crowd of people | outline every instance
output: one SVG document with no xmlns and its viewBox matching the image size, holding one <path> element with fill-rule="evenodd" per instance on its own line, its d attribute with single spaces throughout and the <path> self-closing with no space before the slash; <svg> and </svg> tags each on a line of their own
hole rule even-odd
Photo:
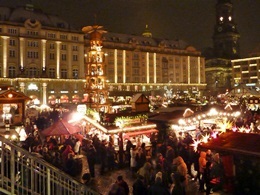
<svg viewBox="0 0 260 195">
<path fill-rule="evenodd" d="M 187 132 L 177 138 L 176 134 L 170 135 L 161 142 L 152 142 L 148 149 L 145 143 L 141 143 L 133 144 L 129 139 L 126 144 L 126 149 L 124 152 L 127 165 L 131 171 L 134 182 L 132 187 L 134 195 L 151 194 L 186 194 L 188 180 L 190 180 L 198 183 L 198 190 L 207 194 L 223 189 L 223 184 L 225 179 L 224 168 L 218 153 L 213 154 L 210 150 L 206 151 L 195 151 L 191 145 L 193 142 L 193 137 Z M 29 135 L 25 141 L 23 147 L 34 154 L 40 155 L 43 159 L 71 175 L 75 176 L 81 172 L 81 161 L 75 157 L 82 155 L 86 155 L 87 163 L 89 167 L 89 173 L 84 174 L 82 178 L 88 186 L 92 187 L 90 182 L 96 177 L 95 168 L 96 163 L 100 165 L 99 176 L 118 168 L 117 152 L 112 141 L 108 140 L 100 140 L 98 134 L 90 135 L 78 135 L 68 136 L 61 144 L 58 137 L 50 137 L 47 139 L 41 137 L 40 132 L 44 127 L 35 128 L 35 124 L 43 124 L 37 120 L 26 121 L 26 131 Z M 119 194 L 129 194 L 129 186 L 120 175 L 111 187 L 108 195 Z M 255 119 L 254 117 L 248 118 L 253 119 L 245 121 L 248 123 Z M 47 118 L 45 116 L 40 118 Z M 147 152 L 149 149 L 151 152 Z"/>
<path fill-rule="evenodd" d="M 145 143 L 134 145 L 129 139 L 126 144 L 125 156 L 127 165 L 131 171 L 134 182 L 132 187 L 134 195 L 145 194 L 186 194 L 186 188 L 189 179 L 199 183 L 199 191 L 206 191 L 208 195 L 213 190 L 221 190 L 224 177 L 224 170 L 218 153 L 214 154 L 209 150 L 207 152 L 201 151 L 194 151 L 190 145 L 192 142 L 192 136 L 186 131 L 182 139 L 175 136 L 169 136 L 161 143 L 154 143 L 148 148 Z M 63 143 L 60 143 L 57 137 L 51 137 L 43 140 L 37 129 L 29 134 L 28 138 L 24 142 L 23 147 L 29 151 L 40 156 L 48 162 L 59 168 L 72 176 L 80 174 L 82 170 L 81 163 L 75 156 L 86 155 L 87 163 L 89 167 L 89 173 L 83 175 L 82 179 L 86 181 L 86 185 L 91 187 L 91 180 L 96 177 L 95 168 L 96 163 L 100 165 L 99 176 L 107 172 L 118 168 L 118 164 L 116 156 L 116 151 L 113 143 L 106 140 L 100 140 L 97 134 L 93 135 L 79 136 L 74 135 L 66 137 Z M 129 188 L 121 175 L 112 186 L 109 195 L 118 194 L 129 194 Z M 123 182 L 125 187 L 120 186 Z M 123 188 L 125 192 L 120 192 Z M 148 149 L 152 152 L 147 153 Z"/>
<path fill-rule="evenodd" d="M 151 157 L 147 156 L 144 143 L 139 146 L 137 146 L 128 141 L 127 148 L 130 148 L 129 157 L 130 161 L 129 166 L 132 172 L 132 176 L 135 180 L 132 187 L 133 191 L 133 195 L 157 195 L 155 194 L 166 195 L 182 195 L 186 194 L 188 183 L 190 181 L 197 182 L 199 187 L 198 190 L 207 194 L 209 194 L 213 191 L 222 190 L 224 177 L 224 168 L 218 153 L 213 154 L 210 150 L 206 151 L 194 151 L 189 145 L 192 141 L 189 133 L 185 133 L 184 139 L 178 140 L 170 136 L 161 144 L 157 144 L 155 151 Z M 109 193 L 109 195 L 122 194 L 122 192 L 115 192 L 114 184 Z"/>
</svg>

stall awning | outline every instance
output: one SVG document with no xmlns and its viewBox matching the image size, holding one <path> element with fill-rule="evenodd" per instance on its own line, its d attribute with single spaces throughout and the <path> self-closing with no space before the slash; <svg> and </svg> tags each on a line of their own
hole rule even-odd
<svg viewBox="0 0 260 195">
<path fill-rule="evenodd" d="M 222 134 L 217 138 L 210 141 L 210 142 L 199 145 L 199 149 L 209 149 L 214 150 L 218 152 L 222 152 L 241 155 L 254 156 L 260 158 L 260 150 L 259 152 L 260 144 L 260 134 L 250 133 L 229 132 L 227 132 Z"/>
<path fill-rule="evenodd" d="M 159 131 L 156 129 L 148 129 L 150 130 L 137 131 L 126 133 L 123 135 L 123 138 L 127 138 L 132 137 L 139 135 L 150 135 L 151 133 L 155 133 Z"/>
</svg>

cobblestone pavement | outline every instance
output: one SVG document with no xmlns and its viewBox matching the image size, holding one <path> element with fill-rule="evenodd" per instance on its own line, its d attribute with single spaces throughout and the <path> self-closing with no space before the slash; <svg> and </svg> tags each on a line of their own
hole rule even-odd
<svg viewBox="0 0 260 195">
<path fill-rule="evenodd" d="M 123 168 L 119 169 L 117 168 L 113 170 L 107 171 L 102 175 L 101 176 L 99 172 L 100 166 L 98 163 L 96 166 L 95 164 L 95 173 L 96 177 L 93 180 L 91 188 L 96 189 L 99 193 L 103 195 L 107 195 L 110 189 L 111 185 L 115 182 L 118 175 L 122 175 L 124 179 L 128 184 L 130 189 L 130 194 L 132 194 L 132 187 L 133 183 L 136 179 L 132 177 L 132 174 L 129 168 Z M 186 194 L 189 195 L 200 195 L 205 194 L 207 193 L 199 192 L 198 189 L 198 182 L 193 181 L 189 179 L 188 185 L 186 189 Z M 81 180 L 82 175 L 85 173 L 89 172 L 87 161 L 85 155 L 82 155 L 82 172 L 81 176 L 77 179 Z M 222 191 L 220 192 L 213 192 L 213 195 L 228 195 L 231 193 L 226 193 Z"/>
</svg>

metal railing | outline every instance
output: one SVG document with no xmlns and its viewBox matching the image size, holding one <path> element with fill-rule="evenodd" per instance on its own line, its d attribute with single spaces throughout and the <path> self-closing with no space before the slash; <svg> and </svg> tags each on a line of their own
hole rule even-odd
<svg viewBox="0 0 260 195">
<path fill-rule="evenodd" d="M 64 173 L 59 169 L 46 162 L 40 158 L 35 156 L 1 136 L 0 137 L 0 194 L 15 195 L 13 194 L 40 195 L 52 195 L 56 194 L 69 195 L 98 195 L 99 193 L 92 190 L 88 188 L 83 184 L 75 179 Z"/>
</svg>

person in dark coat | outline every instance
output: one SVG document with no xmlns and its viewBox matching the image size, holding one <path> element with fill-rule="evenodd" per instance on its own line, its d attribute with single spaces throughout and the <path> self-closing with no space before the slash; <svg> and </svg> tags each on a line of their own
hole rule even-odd
<svg viewBox="0 0 260 195">
<path fill-rule="evenodd" d="M 90 173 L 86 172 L 88 173 L 84 173 L 82 177 L 82 180 L 85 185 L 95 191 L 98 192 L 98 186 L 95 180 L 90 178 L 92 177 Z"/>
<path fill-rule="evenodd" d="M 87 154 L 87 160 L 88 164 L 91 177 L 93 177 L 94 179 L 95 175 L 95 171 L 96 151 L 95 147 L 94 147 L 91 143 L 87 149 L 86 156 Z"/>
<path fill-rule="evenodd" d="M 172 173 L 171 176 L 171 178 L 173 182 L 174 186 L 172 190 L 171 195 L 184 195 L 186 194 L 185 189 L 186 188 L 182 185 L 182 181 L 181 176 L 179 173 Z"/>
<path fill-rule="evenodd" d="M 138 175 L 137 179 L 134 181 L 133 186 L 133 195 L 147 195 L 148 193 L 148 192 L 147 188 L 145 184 L 144 177 L 140 175 Z"/>
<path fill-rule="evenodd" d="M 73 159 L 73 154 L 71 153 L 68 154 L 68 160 L 67 158 L 65 170 L 69 175 L 74 176 L 75 176 L 75 165 L 76 163 L 74 157 Z"/>
<path fill-rule="evenodd" d="M 107 157 L 107 149 L 106 144 L 107 144 L 106 140 L 102 140 L 102 142 L 100 148 L 100 155 L 101 159 L 99 160 L 101 160 L 100 175 L 103 175 L 106 167 Z"/>
<path fill-rule="evenodd" d="M 128 195 L 129 193 L 129 189 L 127 183 L 124 181 L 122 176 L 118 176 L 116 181 L 111 187 L 108 193 L 108 195 Z"/>
<path fill-rule="evenodd" d="M 206 195 L 209 195 L 211 192 L 212 187 L 211 182 L 212 179 L 211 174 L 212 162 L 209 161 L 206 163 L 206 167 L 204 171 L 204 176 L 206 187 Z"/>
<path fill-rule="evenodd" d="M 130 151 L 133 146 L 133 144 L 129 139 L 126 144 L 126 154 L 125 152 L 126 158 L 129 166 L 130 168 L 130 160 L 131 158 Z"/>
<path fill-rule="evenodd" d="M 158 174 L 155 178 L 155 183 L 150 186 L 148 190 L 148 195 L 170 195 L 170 193 L 167 187 L 164 186 L 162 182 L 162 176 L 158 176 Z"/>
<path fill-rule="evenodd" d="M 108 170 L 113 170 L 115 167 L 115 156 L 116 152 L 114 147 L 112 143 L 110 141 L 107 148 L 107 166 Z"/>
<path fill-rule="evenodd" d="M 123 188 L 126 195 L 130 194 L 129 193 L 129 187 L 127 183 L 123 178 L 124 177 L 120 175 L 120 176 L 117 177 L 117 181 L 118 185 L 122 187 Z"/>
</svg>

